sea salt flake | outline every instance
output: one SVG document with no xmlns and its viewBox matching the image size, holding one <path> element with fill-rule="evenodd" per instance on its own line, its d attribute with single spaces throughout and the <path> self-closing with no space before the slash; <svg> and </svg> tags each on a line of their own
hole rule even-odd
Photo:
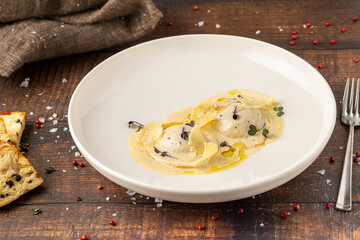
<svg viewBox="0 0 360 240">
<path fill-rule="evenodd" d="M 73 168 L 76 170 L 78 170 L 78 168 L 76 167 Z"/>
<path fill-rule="evenodd" d="M 132 196 L 136 194 L 136 192 L 129 189 L 125 192 L 129 195 Z"/>
<path fill-rule="evenodd" d="M 306 28 L 307 28 L 306 24 L 303 24 L 303 27 Z"/>
<path fill-rule="evenodd" d="M 344 148 L 341 146 L 338 148 L 342 150 Z"/>
<path fill-rule="evenodd" d="M 260 30 L 257 30 L 255 33 L 258 35 L 259 33 L 260 35 Z"/>
<path fill-rule="evenodd" d="M 49 130 L 49 132 L 53 133 L 57 131 L 59 129 L 57 128 L 53 128 Z"/>
<path fill-rule="evenodd" d="M 65 127 L 64 126 L 63 131 L 67 131 L 68 129 L 69 128 Z"/>
<path fill-rule="evenodd" d="M 80 153 L 79 152 L 75 152 L 75 156 L 78 157 L 80 156 Z"/>
<path fill-rule="evenodd" d="M 55 125 L 59 122 L 56 120 L 51 121 L 53 122 L 53 125 Z"/>
<path fill-rule="evenodd" d="M 25 97 L 29 98 L 30 95 L 26 94 Z"/>
<path fill-rule="evenodd" d="M 71 148 L 72 150 L 76 148 L 76 146 L 71 146 Z"/>
<path fill-rule="evenodd" d="M 63 28 L 65 26 L 62 24 L 59 26 Z"/>
<path fill-rule="evenodd" d="M 47 106 L 46 109 L 48 110 L 50 110 L 54 107 L 50 106 Z"/>
<path fill-rule="evenodd" d="M 69 209 L 68 207 L 65 208 L 67 212 Z"/>
<path fill-rule="evenodd" d="M 220 24 L 216 24 L 216 28 L 220 28 L 222 26 Z"/>
<path fill-rule="evenodd" d="M 58 138 L 60 138 L 59 134 L 57 137 Z"/>
<path fill-rule="evenodd" d="M 58 117 L 57 116 L 57 114 L 55 113 L 51 116 L 54 118 Z"/>
<path fill-rule="evenodd" d="M 53 117 L 49 117 L 48 120 L 52 121 L 54 118 Z"/>
<path fill-rule="evenodd" d="M 46 122 L 44 121 L 46 120 L 42 117 L 38 118 L 38 120 L 42 123 Z"/>
<path fill-rule="evenodd" d="M 131 202 L 135 205 L 136 205 L 136 202 L 135 201 Z"/>
<path fill-rule="evenodd" d="M 157 206 L 158 208 L 162 207 L 162 203 L 158 203 Z"/>
<path fill-rule="evenodd" d="M 198 21 L 198 26 L 201 27 L 204 25 L 204 21 L 200 21 L 199 23 Z"/>
<path fill-rule="evenodd" d="M 318 173 L 322 175 L 326 174 L 325 173 L 325 169 L 321 169 L 323 170 L 319 170 Z"/>
<path fill-rule="evenodd" d="M 117 216 L 117 213 L 113 213 L 112 216 Z"/>
<path fill-rule="evenodd" d="M 155 198 L 155 203 L 162 203 L 164 201 L 161 199 Z"/>
<path fill-rule="evenodd" d="M 59 140 L 54 140 L 55 143 L 59 142 L 57 141 Z"/>
<path fill-rule="evenodd" d="M 260 227 L 264 227 L 265 226 L 264 223 L 260 223 Z"/>
<path fill-rule="evenodd" d="M 328 184 L 332 181 L 330 179 L 326 179 L 326 183 Z"/>
<path fill-rule="evenodd" d="M 212 10 L 207 10 L 207 13 L 210 13 L 211 11 Z"/>
<path fill-rule="evenodd" d="M 68 81 L 68 80 L 64 78 L 63 80 L 62 78 L 62 83 L 67 83 Z"/>
<path fill-rule="evenodd" d="M 50 162 L 50 160 L 47 160 L 47 162 Z"/>
<path fill-rule="evenodd" d="M 43 138 L 44 137 L 40 136 L 40 140 L 43 140 Z"/>
<path fill-rule="evenodd" d="M 39 96 L 43 95 L 43 92 L 42 92 L 38 94 Z"/>
<path fill-rule="evenodd" d="M 34 133 L 35 134 L 37 134 L 36 130 Z"/>
<path fill-rule="evenodd" d="M 23 82 L 21 82 L 20 87 L 22 87 L 27 88 L 29 85 L 30 78 L 25 78 Z"/>
<path fill-rule="evenodd" d="M 137 198 L 136 197 L 132 197 L 131 200 L 136 200 Z"/>
<path fill-rule="evenodd" d="M 106 201 L 109 201 L 110 199 L 110 197 L 106 197 Z"/>
<path fill-rule="evenodd" d="M 6 104 L 4 103 L 1 104 L 4 106 L 6 106 Z"/>
<path fill-rule="evenodd" d="M 97 208 L 98 210 L 102 208 L 103 207 L 99 206 Z"/>
<path fill-rule="evenodd" d="M 28 114 L 32 115 L 35 113 L 31 112 Z"/>
<path fill-rule="evenodd" d="M 64 174 L 65 172 L 67 171 L 63 169 Z"/>
</svg>

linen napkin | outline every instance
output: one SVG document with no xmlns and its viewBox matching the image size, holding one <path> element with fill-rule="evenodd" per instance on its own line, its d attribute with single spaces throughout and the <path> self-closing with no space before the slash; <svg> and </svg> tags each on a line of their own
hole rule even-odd
<svg viewBox="0 0 360 240">
<path fill-rule="evenodd" d="M 73 54 L 99 50 L 119 45 L 126 42 L 132 41 L 144 35 L 154 29 L 162 14 L 150 0 L 24 0 L 0 0 L 0 75 L 8 77 L 25 63 L 44 59 Z"/>
</svg>

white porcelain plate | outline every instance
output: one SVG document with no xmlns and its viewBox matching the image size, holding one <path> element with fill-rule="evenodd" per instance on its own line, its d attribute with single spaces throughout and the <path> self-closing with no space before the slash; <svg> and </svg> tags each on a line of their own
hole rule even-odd
<svg viewBox="0 0 360 240">
<path fill-rule="evenodd" d="M 333 94 L 325 79 L 312 66 L 292 53 L 273 45 L 259 41 L 242 37 L 219 35 L 186 35 L 161 39 L 140 44 L 120 52 L 101 63 L 85 76 L 73 94 L 69 108 L 69 124 L 72 136 L 83 156 L 102 174 L 119 185 L 148 196 L 179 202 L 203 203 L 229 201 L 247 197 L 267 191 L 285 183 L 299 174 L 309 166 L 323 150 L 333 131 L 336 117 L 336 106 Z M 129 133 L 128 122 L 134 120 L 144 123 L 150 120 L 159 121 L 167 114 L 188 106 L 194 105 L 201 100 L 215 93 L 233 89 L 252 89 L 275 97 L 285 109 L 284 119 L 285 125 L 283 134 L 280 139 L 267 145 L 258 152 L 236 166 L 226 170 L 206 175 L 164 175 L 149 171 L 133 160 L 129 153 L 127 138 Z"/>
</svg>

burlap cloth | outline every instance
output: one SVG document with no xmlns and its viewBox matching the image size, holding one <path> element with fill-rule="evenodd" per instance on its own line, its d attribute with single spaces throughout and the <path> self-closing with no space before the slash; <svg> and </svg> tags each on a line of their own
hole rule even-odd
<svg viewBox="0 0 360 240">
<path fill-rule="evenodd" d="M 8 77 L 25 63 L 55 57 L 103 49 L 111 47 L 137 39 L 154 29 L 162 14 L 150 0 L 0 0 L 0 75 Z"/>
</svg>

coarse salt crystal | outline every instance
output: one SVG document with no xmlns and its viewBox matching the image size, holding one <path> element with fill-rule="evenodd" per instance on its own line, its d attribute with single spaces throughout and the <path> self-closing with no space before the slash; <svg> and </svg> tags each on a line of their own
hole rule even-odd
<svg viewBox="0 0 360 240">
<path fill-rule="evenodd" d="M 27 94 L 26 93 L 25 97 L 29 98 L 29 95 Z"/>
<path fill-rule="evenodd" d="M 328 184 L 332 181 L 330 179 L 326 179 L 326 183 Z"/>
<path fill-rule="evenodd" d="M 264 223 L 260 223 L 260 227 L 264 227 Z"/>
<path fill-rule="evenodd" d="M 49 117 L 48 120 L 52 121 L 54 118 L 53 117 Z"/>
<path fill-rule="evenodd" d="M 136 192 L 129 189 L 125 192 L 129 195 L 132 196 L 136 194 Z"/>
<path fill-rule="evenodd" d="M 64 174 L 65 172 L 67 171 L 63 169 Z"/>
<path fill-rule="evenodd" d="M 38 94 L 40 96 L 44 93 L 42 92 Z"/>
<path fill-rule="evenodd" d="M 50 160 L 47 160 L 47 162 L 50 162 Z"/>
<path fill-rule="evenodd" d="M 109 201 L 110 199 L 110 197 L 106 197 L 106 201 Z"/>
<path fill-rule="evenodd" d="M 73 168 L 76 170 L 78 170 L 78 168 L 76 167 Z"/>
<path fill-rule="evenodd" d="M 59 140 L 54 140 L 55 143 L 59 142 L 57 141 Z"/>
<path fill-rule="evenodd" d="M 260 35 L 260 30 L 257 30 L 255 33 L 258 35 L 259 33 Z"/>
<path fill-rule="evenodd" d="M 307 28 L 306 24 L 304 24 L 303 27 L 306 28 Z"/>
<path fill-rule="evenodd" d="M 31 112 L 28 114 L 32 115 L 35 113 Z"/>
<path fill-rule="evenodd" d="M 339 149 L 343 149 L 342 145 L 341 147 L 340 145 Z"/>
<path fill-rule="evenodd" d="M 51 116 L 54 118 L 58 117 L 57 116 L 57 114 L 55 113 Z"/>
<path fill-rule="evenodd" d="M 319 170 L 318 173 L 322 175 L 326 174 L 325 173 L 325 169 L 321 169 L 323 170 Z"/>
<path fill-rule="evenodd" d="M 207 10 L 208 13 L 212 12 L 210 11 L 212 10 Z"/>
<path fill-rule="evenodd" d="M 59 26 L 63 28 L 65 26 L 62 24 Z"/>
<path fill-rule="evenodd" d="M 136 205 L 136 202 L 135 201 L 131 202 L 135 205 Z"/>
<path fill-rule="evenodd" d="M 53 133 L 57 131 L 59 129 L 57 128 L 53 128 L 49 130 L 49 132 Z"/>
<path fill-rule="evenodd" d="M 69 128 L 65 127 L 64 126 L 63 131 L 67 131 L 68 129 Z"/>
<path fill-rule="evenodd" d="M 112 216 L 117 216 L 117 213 L 113 213 Z"/>
<path fill-rule="evenodd" d="M 42 117 L 41 116 L 38 120 L 42 123 L 46 122 L 44 121 L 46 120 Z"/>
<path fill-rule="evenodd" d="M 36 130 L 34 133 L 35 134 L 37 134 Z"/>
<path fill-rule="evenodd" d="M 75 149 L 77 147 L 75 146 L 71 146 L 71 149 Z"/>
<path fill-rule="evenodd" d="M 49 106 L 46 107 L 47 110 L 50 110 L 54 107 Z"/>
<path fill-rule="evenodd" d="M 158 203 L 157 205 L 158 209 L 160 207 L 162 207 L 162 203 Z"/>
<path fill-rule="evenodd" d="M 99 206 L 97 208 L 98 210 L 102 208 L 103 207 Z"/>
<path fill-rule="evenodd" d="M 59 134 L 57 137 L 58 138 L 60 138 Z"/>
<path fill-rule="evenodd" d="M 67 83 L 68 81 L 68 80 L 64 78 L 63 80 L 62 78 L 62 83 Z"/>
<path fill-rule="evenodd" d="M 161 199 L 155 198 L 155 203 L 162 203 L 164 201 Z"/>
<path fill-rule="evenodd" d="M 66 207 L 66 211 L 70 210 L 68 209 L 70 208 Z"/>
<path fill-rule="evenodd" d="M 6 106 L 6 104 L 4 103 L 1 104 L 4 106 Z"/>
<path fill-rule="evenodd" d="M 29 85 L 30 78 L 25 78 L 23 82 L 21 82 L 20 87 L 25 87 L 26 89 Z"/>
<path fill-rule="evenodd" d="M 53 122 L 53 125 L 55 125 L 59 122 L 56 120 L 51 121 Z"/>
<path fill-rule="evenodd" d="M 79 152 L 75 152 L 75 156 L 78 157 L 80 156 L 80 153 Z"/>
<path fill-rule="evenodd" d="M 204 25 L 204 21 L 200 21 L 199 23 L 198 21 L 198 26 L 201 27 Z"/>
<path fill-rule="evenodd" d="M 40 136 L 40 140 L 44 139 L 42 138 L 44 137 Z"/>
<path fill-rule="evenodd" d="M 221 27 L 220 24 L 216 24 L 216 28 L 220 28 Z"/>
</svg>

